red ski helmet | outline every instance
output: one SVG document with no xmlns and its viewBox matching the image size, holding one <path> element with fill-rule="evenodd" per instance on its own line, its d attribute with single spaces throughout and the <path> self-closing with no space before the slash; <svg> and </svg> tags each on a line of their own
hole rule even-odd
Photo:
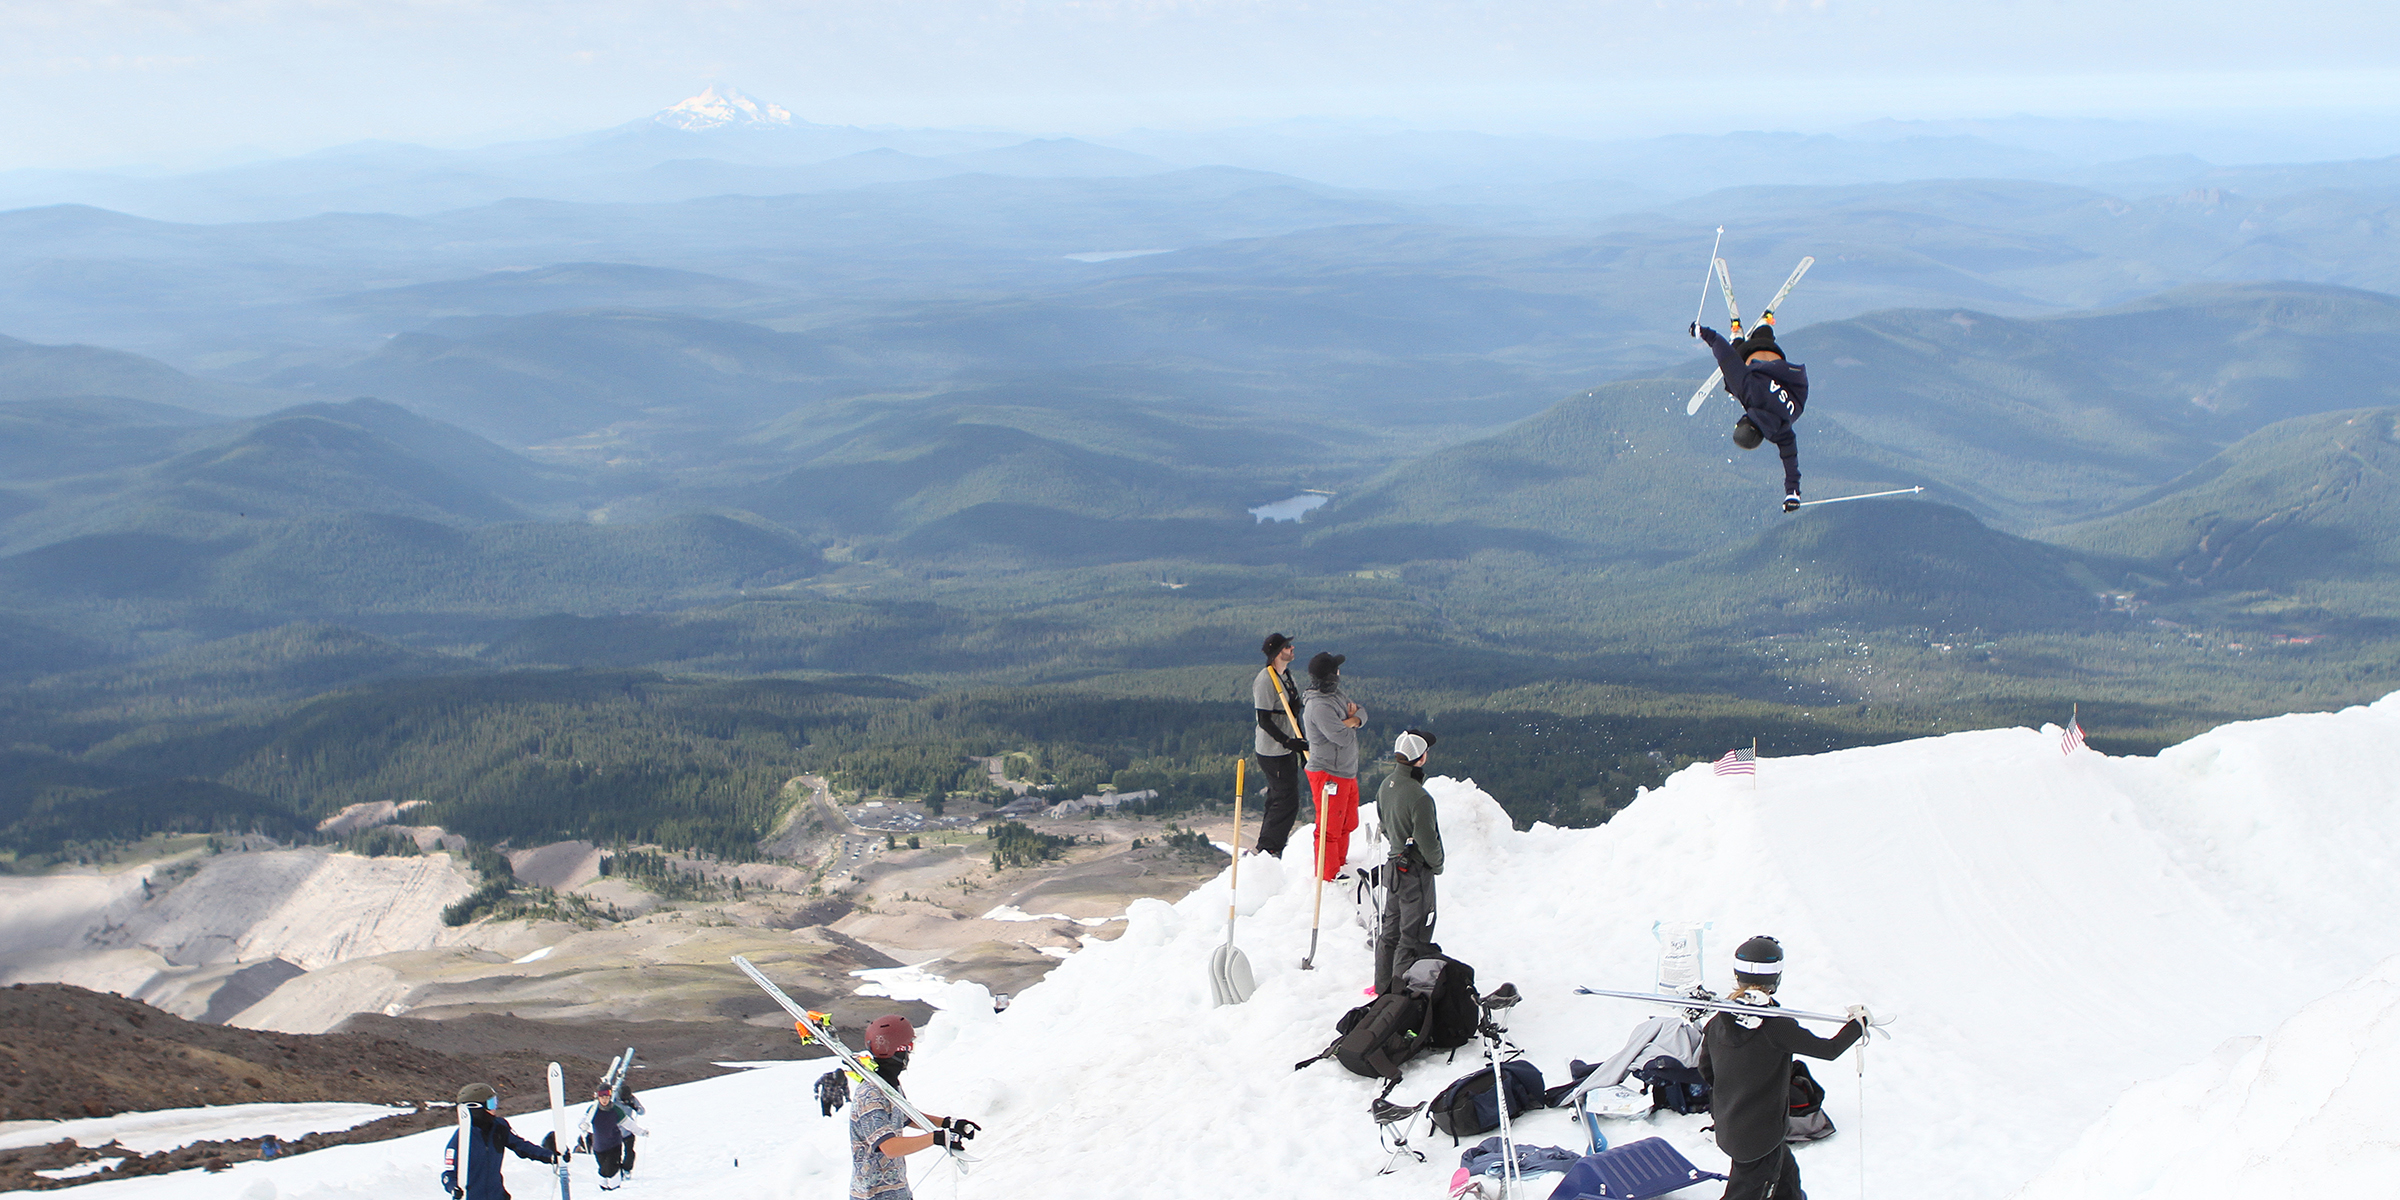
<svg viewBox="0 0 2400 1200">
<path fill-rule="evenodd" d="M 914 1037 L 913 1025 L 902 1015 L 891 1014 L 877 1019 L 867 1026 L 865 1032 L 867 1048 L 872 1055 L 882 1059 L 894 1053 L 912 1050 Z"/>
</svg>

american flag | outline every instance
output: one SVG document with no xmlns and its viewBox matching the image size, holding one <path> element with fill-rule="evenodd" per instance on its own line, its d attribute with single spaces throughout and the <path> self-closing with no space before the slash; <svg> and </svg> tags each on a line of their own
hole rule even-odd
<svg viewBox="0 0 2400 1200">
<path fill-rule="evenodd" d="M 1714 773 L 1719 776 L 1730 775 L 1754 775 L 1756 770 L 1756 760 L 1755 751 L 1750 748 L 1737 748 L 1727 752 L 1713 764 Z"/>
<path fill-rule="evenodd" d="M 2062 734 L 2061 743 L 2062 755 L 2070 755 L 2078 748 L 2084 745 L 2084 733 L 2079 724 L 2079 708 L 2071 714 L 2070 723 Z"/>
</svg>

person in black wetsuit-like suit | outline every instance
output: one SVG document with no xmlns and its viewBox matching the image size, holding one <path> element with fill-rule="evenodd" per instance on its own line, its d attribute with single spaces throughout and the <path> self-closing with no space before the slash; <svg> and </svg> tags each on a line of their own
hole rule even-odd
<svg viewBox="0 0 2400 1200">
<path fill-rule="evenodd" d="M 1729 343 L 1713 329 L 1695 324 L 1692 331 L 1711 348 L 1722 373 L 1725 390 L 1744 406 L 1745 415 L 1736 422 L 1732 437 L 1739 448 L 1753 450 L 1767 440 L 1777 444 L 1784 468 L 1785 512 L 1795 511 L 1800 504 L 1800 476 L 1794 424 L 1805 410 L 1809 387 L 1804 366 L 1786 360 L 1775 341 L 1773 325 L 1762 325 L 1746 336 Z"/>
<path fill-rule="evenodd" d="M 1723 1200 L 1805 1200 L 1796 1162 L 1784 1140 L 1788 1119 L 1794 1053 L 1830 1061 L 1863 1037 L 1871 1018 L 1863 1007 L 1854 1006 L 1846 1012 L 1853 1019 L 1828 1039 L 1811 1034 L 1790 1017 L 1773 1015 L 1773 994 L 1780 982 L 1783 954 L 1775 938 L 1750 938 L 1736 952 L 1736 990 L 1727 1000 L 1761 1006 L 1758 1015 L 1719 1013 L 1704 1027 L 1699 1070 L 1711 1088 L 1711 1109 L 1717 1144 L 1734 1161 Z"/>
</svg>

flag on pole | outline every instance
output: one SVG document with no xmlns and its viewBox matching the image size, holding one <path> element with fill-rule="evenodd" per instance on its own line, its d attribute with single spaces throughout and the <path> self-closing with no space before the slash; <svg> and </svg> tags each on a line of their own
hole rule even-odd
<svg viewBox="0 0 2400 1200">
<path fill-rule="evenodd" d="M 2079 723 L 2079 704 L 2071 712 L 2070 723 L 2062 734 L 2061 745 L 2062 755 L 2071 755 L 2075 750 L 2084 745 L 2085 737 Z"/>
<path fill-rule="evenodd" d="M 1713 770 L 1716 775 L 1754 775 L 1756 771 L 1756 756 L 1753 748 L 1738 748 L 1728 751 L 1714 763 Z"/>
</svg>

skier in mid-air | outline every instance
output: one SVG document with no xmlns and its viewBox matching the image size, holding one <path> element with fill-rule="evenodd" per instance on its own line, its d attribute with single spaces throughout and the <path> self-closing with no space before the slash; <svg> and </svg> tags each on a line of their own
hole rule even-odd
<svg viewBox="0 0 2400 1200">
<path fill-rule="evenodd" d="M 1786 360 L 1775 340 L 1773 324 L 1762 324 L 1748 334 L 1729 343 L 1716 330 L 1694 323 L 1690 331 L 1708 345 L 1722 370 L 1724 388 L 1742 405 L 1746 413 L 1736 422 L 1732 436 L 1736 445 L 1747 451 L 1769 440 L 1778 446 L 1784 470 L 1784 512 L 1794 512 L 1800 505 L 1800 476 L 1794 424 L 1805 410 L 1808 392 L 1805 366 Z"/>
<path fill-rule="evenodd" d="M 1866 1034 L 1872 1018 L 1863 1006 L 1849 1008 L 1850 1021 L 1828 1039 L 1809 1033 L 1792 1017 L 1775 1015 L 1774 996 L 1783 974 L 1783 950 L 1773 937 L 1758 936 L 1743 942 L 1734 955 L 1736 988 L 1727 1001 L 1758 1006 L 1758 1015 L 1719 1012 L 1704 1027 L 1698 1069 L 1711 1086 L 1710 1105 L 1718 1147 L 1734 1161 L 1722 1200 L 1803 1200 L 1798 1166 L 1784 1140 L 1789 1116 L 1794 1052 L 1827 1061 L 1840 1055 Z"/>
</svg>

